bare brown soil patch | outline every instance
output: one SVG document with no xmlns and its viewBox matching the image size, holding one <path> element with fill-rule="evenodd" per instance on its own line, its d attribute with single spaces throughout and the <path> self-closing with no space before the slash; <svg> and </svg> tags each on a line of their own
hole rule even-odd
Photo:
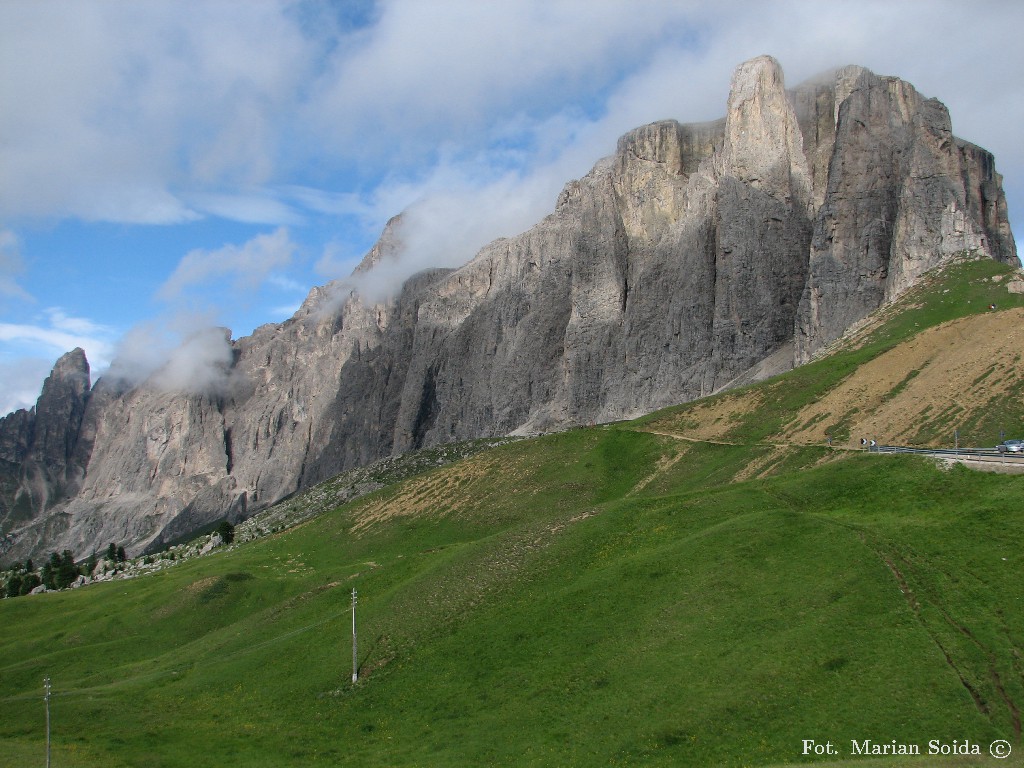
<svg viewBox="0 0 1024 768">
<path fill-rule="evenodd" d="M 214 585 L 219 577 L 211 576 L 196 581 L 185 588 L 185 592 L 191 595 L 197 595 Z"/>
<path fill-rule="evenodd" d="M 779 436 L 780 440 L 810 444 L 824 442 L 829 425 L 842 424 L 849 432 L 848 446 L 858 444 L 861 437 L 877 440 L 881 443 L 910 444 L 926 420 L 954 408 L 967 412 L 983 407 L 988 401 L 1018 385 L 1024 372 L 1024 310 L 1015 309 L 959 319 L 927 330 L 866 364 L 817 402 L 805 407 Z"/>
<path fill-rule="evenodd" d="M 757 409 L 761 404 L 760 392 L 751 391 L 734 394 L 728 394 L 695 404 L 681 412 L 670 414 L 653 422 L 644 429 L 647 431 L 699 441 L 715 441 L 721 439 L 742 422 L 744 417 Z"/>
<path fill-rule="evenodd" d="M 648 486 L 656 479 L 667 472 L 687 454 L 689 448 L 683 447 L 672 452 L 662 455 L 657 461 L 653 472 L 641 479 L 626 495 L 628 497 L 638 494 Z"/>
<path fill-rule="evenodd" d="M 478 483 L 501 468 L 501 462 L 496 458 L 485 455 L 477 455 L 437 472 L 413 478 L 401 484 L 397 493 L 372 501 L 361 508 L 358 513 L 358 518 L 352 528 L 353 532 L 358 533 L 377 523 L 401 516 L 421 516 L 427 514 L 450 514 L 477 507 L 481 494 L 474 492 Z"/>
<path fill-rule="evenodd" d="M 773 445 L 770 450 L 752 460 L 734 476 L 734 481 L 739 482 L 768 476 L 776 465 L 787 457 L 791 451 L 787 446 Z"/>
</svg>

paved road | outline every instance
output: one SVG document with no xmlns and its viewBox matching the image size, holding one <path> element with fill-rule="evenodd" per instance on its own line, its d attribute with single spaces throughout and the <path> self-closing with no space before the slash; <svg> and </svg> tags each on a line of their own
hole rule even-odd
<svg viewBox="0 0 1024 768">
<path fill-rule="evenodd" d="M 1024 465 L 1024 454 L 1018 453 L 1000 453 L 994 448 L 929 449 L 920 449 L 896 446 L 879 446 L 866 448 L 871 452 L 886 453 L 914 453 L 956 459 L 983 462 L 992 462 L 1013 465 Z"/>
</svg>

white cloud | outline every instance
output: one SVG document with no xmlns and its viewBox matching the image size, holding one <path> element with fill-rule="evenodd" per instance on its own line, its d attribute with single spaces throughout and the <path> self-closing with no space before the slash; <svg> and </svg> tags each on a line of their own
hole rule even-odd
<svg viewBox="0 0 1024 768">
<path fill-rule="evenodd" d="M 386 202 L 378 187 L 431 176 L 429 169 L 485 154 L 496 184 L 511 169 L 528 180 L 531 166 L 550 163 L 564 152 L 582 155 L 595 135 L 606 148 L 609 137 L 651 119 L 704 120 L 721 114 L 730 71 L 742 60 L 765 52 L 780 58 L 792 83 L 827 68 L 853 62 L 903 77 L 950 104 L 958 131 L 996 152 L 1003 165 L 1024 166 L 1024 150 L 1014 134 L 1024 110 L 1017 73 L 1024 59 L 1015 37 L 1024 19 L 1024 6 L 992 0 L 968 4 L 946 0 L 926 4 L 865 0 L 761 2 L 726 0 L 714 4 L 692 0 L 524 0 L 489 3 L 476 0 L 380 0 L 367 15 L 371 24 L 354 30 L 336 19 L 345 11 L 326 3 L 270 0 L 184 4 L 170 0 L 80 0 L 63 3 L 7 0 L 0 8 L 0 217 L 53 216 L 129 222 L 175 223 L 210 214 L 247 222 L 298 223 L 299 212 L 263 187 L 277 188 L 311 212 L 356 214 L 368 199 Z M 361 187 L 328 189 L 304 180 L 311 170 L 359 171 Z M 979 65 L 979 49 L 1000 51 L 1000 61 Z M 381 224 L 400 207 L 378 215 Z"/>
<path fill-rule="evenodd" d="M 300 224 L 303 220 L 301 215 L 291 206 L 274 197 L 267 191 L 256 191 L 231 194 L 201 194 L 190 197 L 190 201 L 197 210 L 215 215 L 225 219 L 244 223 L 273 225 L 280 224 Z"/>
<path fill-rule="evenodd" d="M 179 312 L 134 327 L 122 337 L 117 346 L 115 356 L 108 373 L 109 378 L 119 383 L 133 386 L 145 383 L 161 391 L 206 394 L 220 394 L 230 386 L 231 376 L 232 349 L 229 330 L 211 325 L 212 319 L 208 316 Z"/>
<path fill-rule="evenodd" d="M 373 28 L 341 41 L 308 106 L 311 122 L 329 133 L 339 151 L 397 155 L 433 150 L 439 141 L 472 142 L 481 129 L 490 130 L 496 117 L 514 117 L 527 102 L 532 113 L 540 115 L 562 108 L 566 92 L 576 98 L 598 92 L 618 69 L 644 59 L 652 45 L 683 30 L 695 4 L 674 2 L 603 2 L 599 0 L 527 0 L 492 3 L 463 0 L 426 3 L 413 0 L 379 2 L 379 17 Z"/>
<path fill-rule="evenodd" d="M 289 266 L 297 249 L 291 240 L 287 229 L 279 228 L 272 233 L 259 235 L 240 246 L 229 244 L 213 251 L 198 249 L 189 252 L 181 260 L 173 273 L 157 292 L 158 297 L 167 300 L 177 300 L 191 286 L 206 285 L 212 280 L 227 280 L 235 291 L 251 290 L 266 280 L 271 271 Z"/>
<path fill-rule="evenodd" d="M 178 190 L 263 183 L 273 172 L 280 150 L 282 115 L 290 114 L 317 52 L 288 16 L 286 1 L 188 3 L 115 0 L 37 3 L 33 0 L 8 0 L 0 6 L 0 149 L 0 216 L 74 216 L 88 220 L 170 223 L 187 220 L 197 214 L 181 201 Z"/>
<path fill-rule="evenodd" d="M 0 342 L 32 342 L 41 344 L 56 350 L 68 351 L 79 345 L 80 336 L 58 329 L 28 324 L 0 323 Z"/>
<path fill-rule="evenodd" d="M 266 283 L 286 292 L 299 293 L 305 294 L 309 290 L 309 286 L 301 283 L 285 275 L 275 273 L 267 276 Z"/>
<path fill-rule="evenodd" d="M 85 318 L 68 315 L 62 308 L 51 307 L 24 323 L 0 323 L 0 414 L 19 408 L 31 408 L 40 394 L 42 383 L 59 357 L 77 347 L 85 349 L 94 380 L 106 370 L 114 353 L 116 330 Z"/>
<path fill-rule="evenodd" d="M 34 406 L 41 392 L 43 382 L 52 369 L 55 361 L 36 358 L 20 358 L 0 364 L 0 417 L 18 409 L 29 409 Z"/>
<path fill-rule="evenodd" d="M 0 230 L 0 295 L 24 301 L 32 301 L 33 299 L 23 287 L 17 281 L 25 270 L 24 264 L 20 253 L 18 239 L 14 232 L 7 230 Z"/>
<path fill-rule="evenodd" d="M 102 368 L 109 364 L 113 347 L 114 330 L 83 318 L 68 317 L 60 308 L 50 308 L 45 311 L 46 319 L 40 318 L 38 323 L 0 323 L 0 341 L 7 345 L 7 349 L 16 351 L 28 345 L 35 349 L 42 347 L 56 358 L 77 347 L 84 348 L 93 368 Z"/>
<path fill-rule="evenodd" d="M 369 212 L 365 201 L 357 194 L 353 192 L 336 192 L 300 185 L 286 185 L 281 188 L 282 193 L 290 197 L 307 209 L 320 213 L 336 215 L 365 215 Z"/>
<path fill-rule="evenodd" d="M 170 352 L 168 359 L 152 376 L 152 384 L 165 391 L 207 394 L 221 393 L 228 385 L 233 354 L 230 342 L 230 334 L 226 329 L 209 328 L 198 331 L 186 338 Z"/>
<path fill-rule="evenodd" d="M 113 330 L 108 327 L 85 318 L 69 316 L 62 308 L 56 307 L 46 308 L 45 313 L 48 318 L 50 326 L 54 329 L 83 338 L 109 338 Z"/>
<path fill-rule="evenodd" d="M 469 261 L 484 245 L 501 236 L 512 236 L 529 228 L 553 208 L 562 181 L 554 179 L 547 167 L 525 177 L 509 174 L 492 179 L 474 177 L 465 173 L 473 169 L 453 166 L 437 170 L 436 176 L 415 190 L 409 189 L 405 194 L 420 193 L 420 198 L 406 206 L 398 231 L 402 246 L 399 261 L 381 261 L 370 273 L 353 278 L 361 293 L 370 300 L 380 300 L 398 288 L 402 281 L 418 271 L 434 267 L 458 267 Z"/>
<path fill-rule="evenodd" d="M 344 245 L 336 241 L 331 241 L 325 246 L 321 256 L 314 265 L 314 271 L 321 277 L 331 280 L 347 277 L 359 263 L 361 256 L 347 251 Z"/>
</svg>

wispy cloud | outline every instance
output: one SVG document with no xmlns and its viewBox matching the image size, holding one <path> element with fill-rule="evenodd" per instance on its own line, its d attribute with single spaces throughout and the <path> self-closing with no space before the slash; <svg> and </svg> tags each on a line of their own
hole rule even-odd
<svg viewBox="0 0 1024 768">
<path fill-rule="evenodd" d="M 242 191 L 232 194 L 199 194 L 190 198 L 190 202 L 196 210 L 206 214 L 210 214 L 233 221 L 251 224 L 275 225 L 284 224 L 294 225 L 303 223 L 303 215 L 292 206 L 274 196 L 270 190 L 258 190 L 256 191 Z"/>
<path fill-rule="evenodd" d="M 332 241 L 326 244 L 320 257 L 315 263 L 314 268 L 316 274 L 323 278 L 330 280 L 344 278 L 350 275 L 360 261 L 363 255 L 354 253 L 347 249 L 345 245 L 336 241 Z"/>
<path fill-rule="evenodd" d="M 283 274 L 272 273 L 267 276 L 266 283 L 284 291 L 291 292 L 298 292 L 304 294 L 309 291 L 309 286 L 301 283 Z"/>
<path fill-rule="evenodd" d="M 135 386 L 144 383 L 163 391 L 205 394 L 219 394 L 226 390 L 231 381 L 232 346 L 229 329 L 213 326 L 211 317 L 185 312 L 174 312 L 156 320 L 140 324 L 133 328 L 119 340 L 108 375 L 113 380 L 125 385 Z"/>
<path fill-rule="evenodd" d="M 83 318 L 68 316 L 61 308 L 47 308 L 36 323 L 0 323 L 0 341 L 13 345 L 19 344 L 45 348 L 56 357 L 77 347 L 85 349 L 92 365 L 101 368 L 109 364 L 116 330 Z"/>
<path fill-rule="evenodd" d="M 493 128 L 495 119 L 510 120 L 523 113 L 535 118 L 562 109 L 570 92 L 574 101 L 597 96 L 620 71 L 645 60 L 660 41 L 686 31 L 694 4 L 662 1 L 632 3 L 583 0 L 523 0 L 513 3 L 484 3 L 468 0 L 429 3 L 405 1 L 379 2 L 376 24 L 335 48 L 324 76 L 317 81 L 304 114 L 341 152 L 382 153 L 407 161 L 412 153 L 433 153 L 441 141 L 466 145 Z"/>
<path fill-rule="evenodd" d="M 0 417 L 18 409 L 29 409 L 34 406 L 40 394 L 42 384 L 52 368 L 54 361 L 31 357 L 33 358 L 21 358 L 6 362 L 0 366 Z"/>
<path fill-rule="evenodd" d="M 14 232 L 7 230 L 0 230 L 0 296 L 27 301 L 33 301 L 33 297 L 17 282 L 26 269 L 20 253 L 18 239 Z"/>
<path fill-rule="evenodd" d="M 118 333 L 115 329 L 81 317 L 71 316 L 60 307 L 50 307 L 34 315 L 27 323 L 0 323 L 0 343 L 2 350 L 0 357 L 0 415 L 16 409 L 32 407 L 39 395 L 42 383 L 58 357 L 77 347 L 83 348 L 89 361 L 94 380 L 106 370 L 114 353 Z"/>
<path fill-rule="evenodd" d="M 0 217 L 38 216 L 171 224 L 210 215 L 263 224 L 295 224 L 303 211 L 266 190 L 291 190 L 291 202 L 312 212 L 351 214 L 385 188 L 476 155 L 497 175 L 553 161 L 555 155 L 581 150 L 601 125 L 619 133 L 647 120 L 669 117 L 695 121 L 720 114 L 730 70 L 741 60 L 766 52 L 778 57 L 793 81 L 850 62 L 905 77 L 953 106 L 961 131 L 1020 165 L 1024 159 L 1014 128 L 1024 114 L 1022 85 L 1007 75 L 1024 67 L 1024 55 L 1014 36 L 1024 20 L 1024 6 L 992 0 L 970 3 L 936 0 L 928 5 L 867 0 L 757 2 L 729 0 L 711 4 L 694 0 L 526 0 L 486 3 L 475 0 L 378 0 L 356 26 L 330 3 L 265 0 L 244 4 L 220 1 L 186 5 L 168 0 L 81 0 L 59 6 L 27 0 L 0 3 Z M 1003 57 L 989 76 L 977 77 L 978 40 Z M 339 173 L 356 185 L 340 189 L 331 181 Z"/>
<path fill-rule="evenodd" d="M 363 197 L 352 191 L 330 191 L 302 185 L 293 185 L 281 186 L 281 192 L 309 211 L 325 214 L 336 215 L 365 215 L 372 212 Z"/>
<path fill-rule="evenodd" d="M 199 215 L 182 200 L 182 193 L 261 184 L 273 174 L 281 148 L 282 115 L 290 114 L 319 52 L 318 43 L 303 35 L 284 0 L 246 3 L 216 2 L 188 5 L 158 0 L 141 4 L 127 0 L 84 0 L 56 5 L 25 0 L 10 0 L 0 6 L 0 150 L 0 216 L 73 216 L 88 220 L 158 223 L 181 222 Z"/>
<path fill-rule="evenodd" d="M 297 247 L 291 240 L 287 229 L 282 227 L 269 234 L 259 235 L 240 246 L 229 244 L 213 251 L 198 249 L 189 252 L 181 260 L 173 273 L 157 292 L 158 297 L 167 301 L 177 299 L 192 286 L 207 286 L 212 281 L 227 281 L 235 291 L 253 289 L 264 281 L 273 270 L 290 266 Z"/>
</svg>

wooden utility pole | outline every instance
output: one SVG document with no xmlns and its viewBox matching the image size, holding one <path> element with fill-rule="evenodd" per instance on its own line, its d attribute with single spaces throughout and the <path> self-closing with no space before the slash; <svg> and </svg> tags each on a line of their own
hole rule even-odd
<svg viewBox="0 0 1024 768">
<path fill-rule="evenodd" d="M 46 715 L 46 768 L 50 768 L 51 762 L 50 735 L 50 712 L 49 705 L 51 690 L 51 686 L 50 677 L 44 678 L 44 688 L 45 692 L 44 696 Z"/>
<path fill-rule="evenodd" d="M 352 682 L 354 683 L 358 681 L 357 648 L 356 614 L 357 596 L 357 591 L 353 587 L 351 601 L 352 599 Z"/>
</svg>

